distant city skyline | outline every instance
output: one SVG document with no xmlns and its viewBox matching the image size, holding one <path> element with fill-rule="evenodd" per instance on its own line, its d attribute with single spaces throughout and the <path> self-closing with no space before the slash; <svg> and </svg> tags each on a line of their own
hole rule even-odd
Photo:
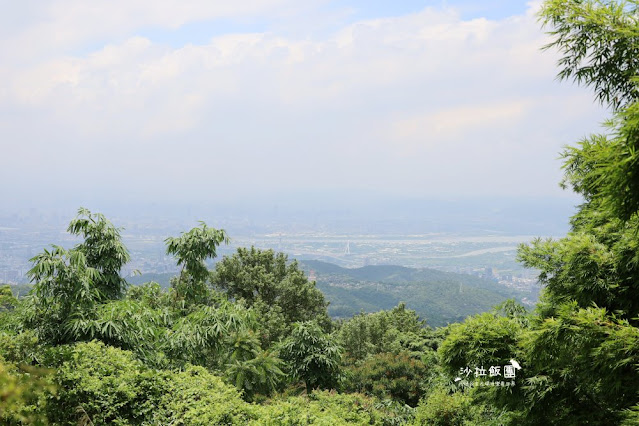
<svg viewBox="0 0 639 426">
<path fill-rule="evenodd" d="M 224 228 L 231 238 L 231 245 L 219 247 L 218 256 L 229 254 L 239 247 L 255 246 L 286 252 L 293 258 L 326 260 L 350 267 L 371 264 L 393 264 L 415 267 L 424 266 L 457 272 L 474 273 L 488 266 L 499 270 L 501 275 L 522 274 L 522 266 L 515 262 L 516 246 L 537 237 L 560 237 L 568 231 L 568 219 L 574 213 L 577 200 L 566 198 L 505 198 L 483 197 L 461 200 L 441 199 L 419 200 L 397 197 L 380 199 L 373 194 L 350 199 L 333 193 L 331 197 L 308 194 L 286 199 L 247 200 L 242 204 L 224 205 L 220 204 L 120 203 L 95 202 L 84 206 L 95 212 L 102 212 L 122 233 L 123 240 L 133 255 L 131 261 L 122 271 L 126 275 L 137 269 L 146 272 L 172 272 L 178 269 L 174 259 L 166 255 L 165 238 L 178 235 L 198 225 L 200 219 L 215 228 Z M 77 208 L 62 204 L 22 209 L 17 206 L 0 205 L 0 281 L 25 282 L 25 272 L 30 268 L 29 259 L 54 244 L 70 248 L 80 240 L 66 232 L 69 221 L 74 217 Z"/>
<path fill-rule="evenodd" d="M 548 40 L 536 19 L 537 2 L 509 1 L 322 1 L 259 0 L 237 4 L 225 2 L 132 1 L 90 2 L 51 0 L 36 3 L 16 2 L 7 5 L 0 20 L 3 87 L 0 91 L 0 196 L 3 204 L 25 207 L 99 205 L 106 202 L 192 204 L 202 201 L 241 204 L 248 199 L 274 198 L 309 192 L 328 197 L 334 192 L 412 198 L 490 196 L 571 197 L 557 188 L 561 175 L 560 148 L 598 130 L 604 115 L 587 89 L 555 81 L 557 53 L 539 51 Z"/>
</svg>

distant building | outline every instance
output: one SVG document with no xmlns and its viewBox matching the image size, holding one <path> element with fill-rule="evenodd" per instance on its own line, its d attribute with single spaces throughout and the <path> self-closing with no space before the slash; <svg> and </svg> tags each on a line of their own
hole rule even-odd
<svg viewBox="0 0 639 426">
<path fill-rule="evenodd" d="M 484 278 L 489 279 L 493 279 L 494 277 L 493 271 L 492 267 L 485 267 L 484 270 Z"/>
</svg>

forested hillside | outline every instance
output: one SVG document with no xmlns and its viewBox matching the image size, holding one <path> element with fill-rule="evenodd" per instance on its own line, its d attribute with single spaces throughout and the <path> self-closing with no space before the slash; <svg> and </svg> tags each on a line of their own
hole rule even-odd
<svg viewBox="0 0 639 426">
<path fill-rule="evenodd" d="M 301 425 L 639 425 L 639 102 L 639 3 L 634 1 L 546 0 L 539 16 L 551 34 L 551 46 L 561 52 L 560 77 L 590 87 L 612 115 L 605 134 L 589 136 L 564 152 L 564 185 L 583 196 L 583 203 L 571 220 L 571 231 L 561 239 L 538 240 L 519 249 L 520 262 L 537 270 L 543 287 L 539 303 L 531 313 L 513 299 L 458 323 L 432 329 L 404 304 L 335 322 L 329 317 L 326 298 L 295 261 L 270 250 L 241 248 L 208 270 L 207 263 L 228 240 L 227 232 L 203 224 L 166 240 L 166 254 L 173 256 L 180 271 L 165 290 L 155 282 L 130 287 L 120 272 L 130 258 L 118 228 L 102 215 L 81 208 L 67 229 L 81 241 L 70 250 L 54 244 L 31 259 L 31 294 L 18 300 L 7 285 L 0 289 L 0 424 L 110 425 Z M 370 279 L 372 268 L 356 271 L 357 279 Z M 403 270 L 391 269 L 388 278 Z"/>
<path fill-rule="evenodd" d="M 430 269 L 419 269 L 388 265 L 373 265 L 360 268 L 344 268 L 324 262 L 304 260 L 301 265 L 304 270 L 314 272 L 318 288 L 322 291 L 329 302 L 328 311 L 333 318 L 348 318 L 361 311 L 372 312 L 391 308 L 403 301 L 431 326 L 443 326 L 449 323 L 461 321 L 470 315 L 488 311 L 498 304 L 509 298 L 520 300 L 524 297 L 535 297 L 533 295 L 505 287 L 494 282 L 469 275 L 444 272 Z"/>
</svg>

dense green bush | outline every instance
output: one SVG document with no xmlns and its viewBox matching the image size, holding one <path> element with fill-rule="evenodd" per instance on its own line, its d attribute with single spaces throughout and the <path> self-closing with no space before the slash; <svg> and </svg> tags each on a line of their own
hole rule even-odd
<svg viewBox="0 0 639 426">
<path fill-rule="evenodd" d="M 55 382 L 60 389 L 56 398 L 50 400 L 47 409 L 49 420 L 58 424 L 74 425 L 83 419 L 97 424 L 141 424 L 157 407 L 157 398 L 163 394 L 163 375 L 148 369 L 129 352 L 105 345 L 99 341 L 77 344 L 73 349 L 70 358 L 59 367 L 55 376 Z"/>
<path fill-rule="evenodd" d="M 428 398 L 422 401 L 417 408 L 416 412 L 415 425 L 450 426 L 469 426 L 477 424 L 479 420 L 478 412 L 480 411 L 473 403 L 472 398 L 467 395 L 460 392 L 454 393 L 450 393 L 442 388 L 438 388 L 431 393 Z"/>
<path fill-rule="evenodd" d="M 232 386 L 225 384 L 222 379 L 208 372 L 205 368 L 192 366 L 181 372 L 167 374 L 159 401 L 159 410 L 153 417 L 153 423 L 157 424 L 186 425 L 243 425 L 256 418 L 256 407 L 247 403 L 242 400 L 238 391 Z"/>
<path fill-rule="evenodd" d="M 222 379 L 212 374 L 202 367 L 188 367 L 185 371 L 177 372 L 150 369 L 134 357 L 133 353 L 95 342 L 75 344 L 70 360 L 64 362 L 57 371 L 54 380 L 59 390 L 56 398 L 50 398 L 47 408 L 48 419 L 53 423 L 73 425 L 90 420 L 94 425 L 107 424 L 123 425 L 128 424 L 241 424 L 254 417 L 252 407 L 241 399 L 239 392 L 233 387 L 224 383 Z"/>
<path fill-rule="evenodd" d="M 254 425 L 293 426 L 310 425 L 334 426 L 341 425 L 387 425 L 394 416 L 377 408 L 375 400 L 362 395 L 354 394 L 339 394 L 333 391 L 317 391 L 305 396 L 290 397 L 284 400 L 275 400 L 270 403 L 259 407 L 259 418 L 249 424 Z"/>
<path fill-rule="evenodd" d="M 48 396 L 55 393 L 55 387 L 51 382 L 50 370 L 24 366 L 20 367 L 6 362 L 0 356 L 0 424 L 32 424 L 37 425 L 46 424 L 46 418 L 44 410 Z"/>
<path fill-rule="evenodd" d="M 398 354 L 384 353 L 374 355 L 355 367 L 350 367 L 347 373 L 346 390 L 373 395 L 381 399 L 389 398 L 415 407 L 424 393 L 427 378 L 430 374 L 429 367 L 422 360 L 413 358 L 406 351 Z"/>
</svg>

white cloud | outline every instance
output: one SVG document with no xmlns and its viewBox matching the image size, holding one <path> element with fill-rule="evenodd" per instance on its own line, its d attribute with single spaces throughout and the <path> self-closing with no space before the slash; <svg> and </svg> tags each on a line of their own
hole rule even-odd
<svg viewBox="0 0 639 426">
<path fill-rule="evenodd" d="M 92 171 L 103 188 L 142 185 L 161 187 L 168 183 L 197 192 L 222 176 L 231 177 L 226 184 L 227 191 L 251 192 L 258 188 L 374 187 L 419 195 L 438 193 L 555 193 L 559 172 L 555 159 L 561 146 L 596 128 L 600 110 L 585 102 L 587 91 L 555 83 L 554 55 L 538 51 L 546 41 L 532 13 L 496 21 L 484 19 L 462 20 L 454 10 L 427 8 L 418 14 L 353 23 L 323 39 L 296 38 L 277 33 L 229 34 L 213 38 L 208 44 L 173 48 L 136 35 L 102 46 L 86 54 L 54 53 L 8 61 L 0 71 L 8 89 L 0 91 L 0 109 L 14 112 L 14 119 L 0 121 L 2 148 L 13 160 L 0 160 L 0 178 L 19 172 L 36 155 L 41 172 L 68 175 Z M 174 2 L 163 0 L 152 10 L 145 10 L 141 1 L 74 3 L 51 2 L 48 14 L 12 39 L 26 46 L 71 46 L 86 38 L 115 37 L 148 25 L 174 27 L 194 19 L 257 14 L 280 8 L 286 0 L 244 2 L 237 10 L 227 2 Z M 42 40 L 55 32 L 55 40 Z"/>
<path fill-rule="evenodd" d="M 508 126 L 520 125 L 526 114 L 530 112 L 524 101 L 515 101 L 495 105 L 483 104 L 476 106 L 462 106 L 400 118 L 392 123 L 387 138 L 396 142 L 396 146 L 399 154 L 410 156 L 442 146 L 453 144 L 462 149 L 473 142 L 484 142 L 476 140 L 476 135 L 481 132 L 488 132 Z"/>
</svg>

